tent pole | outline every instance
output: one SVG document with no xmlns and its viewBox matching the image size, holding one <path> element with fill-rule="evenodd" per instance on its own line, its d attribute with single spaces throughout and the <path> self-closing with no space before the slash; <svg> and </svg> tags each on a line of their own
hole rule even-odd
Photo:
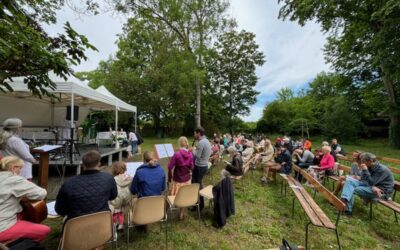
<svg viewBox="0 0 400 250">
<path fill-rule="evenodd" d="M 115 138 L 116 148 L 119 148 L 118 137 L 117 139 L 118 135 L 118 108 L 116 104 L 115 109 Z"/>
<path fill-rule="evenodd" d="M 70 150 L 69 154 L 70 152 L 69 158 L 70 156 L 70 161 L 71 167 L 73 164 L 73 157 L 74 143 L 73 138 L 74 140 L 74 94 L 72 91 L 71 96 L 71 106 L 70 110 L 71 114 L 70 119 L 71 119 L 70 124 Z"/>
<path fill-rule="evenodd" d="M 137 110 L 135 113 L 135 133 L 137 133 Z"/>
</svg>

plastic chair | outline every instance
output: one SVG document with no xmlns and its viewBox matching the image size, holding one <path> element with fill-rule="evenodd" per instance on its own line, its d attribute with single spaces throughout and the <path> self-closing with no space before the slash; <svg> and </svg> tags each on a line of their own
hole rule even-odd
<svg viewBox="0 0 400 250">
<path fill-rule="evenodd" d="M 86 215 L 74 218 L 67 221 L 64 226 L 62 237 L 59 247 L 60 250 L 84 250 L 93 249 L 103 245 L 107 243 L 111 242 L 113 249 L 117 249 L 117 240 L 116 231 L 113 223 L 111 211 L 103 211 L 105 212 L 100 212 Z"/>
<path fill-rule="evenodd" d="M 127 236 L 127 243 L 129 249 L 130 229 L 136 226 L 151 224 L 158 222 L 165 223 L 165 236 L 166 240 L 165 244 L 167 249 L 167 242 L 168 238 L 167 233 L 167 220 L 166 205 L 165 196 L 149 196 L 147 197 L 143 197 L 138 199 L 133 202 L 132 207 L 132 212 L 128 213 Z M 162 225 L 160 224 L 160 230 Z"/>
<path fill-rule="evenodd" d="M 200 184 L 198 183 L 192 183 L 194 184 L 187 185 L 180 187 L 176 196 L 168 196 L 168 201 L 170 205 L 170 210 L 191 207 L 196 206 L 197 208 L 199 222 L 199 224 L 201 219 L 200 214 L 199 196 Z"/>
</svg>

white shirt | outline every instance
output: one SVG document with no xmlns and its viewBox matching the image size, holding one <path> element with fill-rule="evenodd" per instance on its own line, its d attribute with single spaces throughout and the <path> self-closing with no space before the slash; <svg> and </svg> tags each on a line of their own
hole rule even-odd
<svg viewBox="0 0 400 250">
<path fill-rule="evenodd" d="M 10 156 L 12 155 L 22 159 L 24 162 L 24 164 L 21 170 L 20 176 L 30 179 L 32 178 L 32 163 L 34 160 L 34 158 L 30 152 L 29 146 L 23 140 L 18 137 L 14 135 L 8 139 L 8 140 L 6 144 L 6 149 L 1 151 L 4 157 L 5 156 Z"/>
<path fill-rule="evenodd" d="M 129 135 L 129 141 L 131 142 L 138 141 L 136 134 L 134 132 L 130 132 Z"/>
</svg>

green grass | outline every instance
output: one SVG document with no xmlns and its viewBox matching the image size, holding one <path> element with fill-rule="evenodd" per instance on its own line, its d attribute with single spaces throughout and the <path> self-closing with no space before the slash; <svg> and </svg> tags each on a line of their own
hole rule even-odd
<svg viewBox="0 0 400 250">
<path fill-rule="evenodd" d="M 212 225 L 212 211 L 206 201 L 206 206 L 202 213 L 202 221 L 200 227 L 195 213 L 187 211 L 184 221 L 179 221 L 176 214 L 168 217 L 168 248 L 173 249 L 267 249 L 279 246 L 282 238 L 286 238 L 293 244 L 304 245 L 305 226 L 308 221 L 307 217 L 298 203 L 296 203 L 294 218 L 291 217 L 291 204 L 292 198 L 290 189 L 287 197 L 281 196 L 280 191 L 280 180 L 278 176 L 278 183 L 272 183 L 267 186 L 260 184 L 259 180 L 262 174 L 260 166 L 255 172 L 250 172 L 240 180 L 234 182 L 236 214 L 227 220 L 227 225 L 221 229 L 215 229 Z M 379 205 L 374 207 L 374 217 L 372 221 L 369 220 L 369 206 L 363 206 L 361 200 L 357 198 L 355 205 L 353 216 L 349 217 L 342 216 L 338 228 L 343 249 L 400 249 L 400 224 L 395 222 L 392 211 Z M 130 249 L 163 249 L 165 240 L 164 234 L 160 232 L 159 224 L 149 226 L 150 232 L 145 234 L 132 231 L 134 240 L 130 244 Z M 333 231 L 316 228 L 310 226 L 309 242 L 311 249 L 336 249 L 336 239 Z M 355 149 L 368 150 L 382 156 L 388 156 L 395 157 L 400 151 L 390 149 L 379 140 L 361 140 L 355 145 L 344 145 L 348 152 Z M 56 249 L 59 238 L 62 223 L 61 219 L 49 219 L 44 222 L 52 227 L 52 232 L 46 243 L 50 249 Z M 205 178 L 205 185 L 218 183 L 219 179 L 219 173 L 223 167 L 222 164 L 212 168 Z M 325 213 L 334 221 L 336 215 L 331 205 L 317 194 L 316 201 Z M 176 138 L 162 140 L 146 138 L 142 150 L 153 150 L 153 144 L 171 142 L 176 145 Z M 118 240 L 118 248 L 122 249 L 126 247 L 125 233 L 120 233 Z M 161 165 L 165 167 L 168 161 L 161 159 Z M 139 161 L 141 157 L 137 156 L 134 160 Z"/>
</svg>

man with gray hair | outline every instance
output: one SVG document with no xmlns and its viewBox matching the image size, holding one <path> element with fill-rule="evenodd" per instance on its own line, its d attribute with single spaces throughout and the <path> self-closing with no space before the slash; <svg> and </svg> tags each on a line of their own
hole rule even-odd
<svg viewBox="0 0 400 250">
<path fill-rule="evenodd" d="M 362 198 L 369 200 L 376 199 L 389 199 L 394 189 L 394 178 L 392 173 L 387 167 L 383 165 L 378 162 L 375 155 L 371 153 L 365 152 L 360 155 L 360 159 L 361 179 L 359 180 L 355 179 L 351 177 L 347 177 L 341 196 L 346 205 L 346 214 L 351 216 L 354 202 L 354 194 L 358 195 Z"/>
</svg>

